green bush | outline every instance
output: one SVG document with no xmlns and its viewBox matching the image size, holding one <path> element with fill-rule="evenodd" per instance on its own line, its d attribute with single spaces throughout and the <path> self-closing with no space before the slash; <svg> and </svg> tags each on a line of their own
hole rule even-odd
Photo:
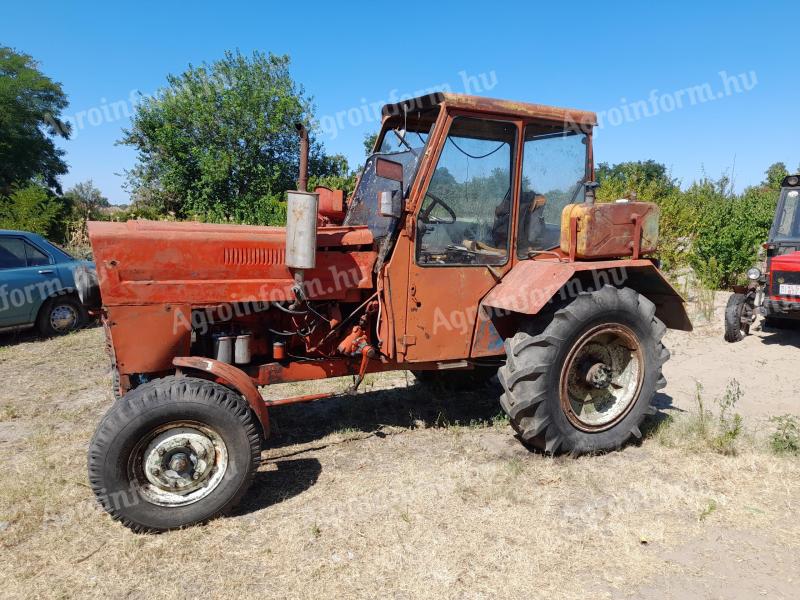
<svg viewBox="0 0 800 600">
<path fill-rule="evenodd" d="M 789 414 L 771 418 L 777 429 L 770 435 L 770 448 L 777 454 L 783 454 L 800 455 L 800 420 L 796 417 Z"/>
<path fill-rule="evenodd" d="M 57 196 L 37 182 L 32 182 L 22 187 L 18 187 L 14 189 L 9 197 L 0 198 L 0 229 L 13 229 L 34 232 L 56 242 L 63 242 L 65 238 L 67 225 L 71 211 L 71 207 L 68 200 Z"/>
<path fill-rule="evenodd" d="M 735 412 L 736 406 L 742 396 L 740 385 L 736 380 L 730 380 L 722 397 L 717 399 L 715 403 L 717 410 L 708 407 L 705 399 L 702 385 L 697 381 L 695 394 L 696 410 L 686 412 L 676 417 L 670 416 L 648 433 L 665 446 L 679 448 L 695 452 L 705 452 L 710 451 L 725 455 L 737 455 L 743 438 L 747 436 L 741 415 Z"/>
<path fill-rule="evenodd" d="M 672 271 L 690 265 L 704 285 L 711 288 L 727 288 L 741 280 L 744 274 L 756 262 L 759 246 L 766 240 L 773 218 L 782 179 L 788 172 L 783 163 L 774 163 L 766 172 L 765 179 L 760 185 L 748 188 L 739 196 L 732 192 L 729 178 L 723 176 L 716 180 L 703 178 L 682 191 L 677 181 L 669 176 L 665 166 L 651 161 L 622 163 L 611 166 L 602 163 L 597 169 L 597 179 L 600 184 L 597 195 L 599 201 L 612 201 L 618 198 L 629 197 L 658 204 L 661 211 L 659 247 L 658 255 L 665 270 Z"/>
<path fill-rule="evenodd" d="M 669 175 L 665 166 L 650 160 L 637 162 L 627 162 L 611 166 L 601 162 L 596 171 L 596 178 L 600 185 L 597 194 L 598 201 L 613 201 L 617 199 L 634 197 L 639 201 L 657 203 L 661 212 L 658 256 L 665 270 L 674 270 L 688 263 L 688 251 L 695 232 L 700 213 L 699 207 L 695 204 L 681 191 L 677 181 Z"/>
<path fill-rule="evenodd" d="M 695 198 L 699 206 L 704 207 L 690 256 L 690 263 L 703 283 L 713 288 L 727 288 L 737 283 L 756 260 L 759 245 L 766 240 L 773 218 L 778 192 L 751 188 L 740 196 L 726 195 L 717 183 L 705 180 L 694 185 L 686 192 Z"/>
</svg>

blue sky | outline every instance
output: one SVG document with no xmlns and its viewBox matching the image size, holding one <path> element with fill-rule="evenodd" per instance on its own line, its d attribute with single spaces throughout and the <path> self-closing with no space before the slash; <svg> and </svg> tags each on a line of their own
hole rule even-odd
<svg viewBox="0 0 800 600">
<path fill-rule="evenodd" d="M 605 123 L 595 138 L 596 162 L 653 159 L 666 164 L 685 185 L 704 173 L 715 176 L 733 171 L 737 189 L 759 182 L 770 162 L 785 161 L 791 170 L 800 165 L 798 103 L 800 96 L 797 33 L 782 25 L 797 18 L 794 2 L 673 2 L 662 8 L 653 3 L 518 3 L 420 2 L 347 4 L 332 2 L 161 2 L 128 3 L 6 2 L 0 17 L 0 43 L 33 55 L 45 73 L 62 83 L 71 103 L 66 113 L 79 123 L 74 138 L 62 144 L 71 170 L 62 180 L 66 187 L 89 178 L 115 203 L 128 202 L 121 173 L 135 164 L 135 151 L 115 145 L 128 121 L 121 110 L 137 90 L 149 95 L 165 84 L 167 73 L 180 73 L 187 65 L 216 60 L 227 49 L 290 54 L 294 77 L 315 100 L 317 118 L 326 126 L 321 135 L 328 152 L 345 154 L 353 165 L 363 160 L 363 136 L 377 128 L 377 122 L 363 116 L 374 103 L 436 87 L 496 97 L 594 110 Z M 741 77 L 726 86 L 720 73 Z"/>
</svg>

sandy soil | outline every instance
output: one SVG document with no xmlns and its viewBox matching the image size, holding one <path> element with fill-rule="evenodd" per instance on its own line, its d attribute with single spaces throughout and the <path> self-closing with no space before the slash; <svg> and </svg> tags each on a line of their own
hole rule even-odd
<svg viewBox="0 0 800 600">
<path fill-rule="evenodd" d="M 669 385 L 665 391 L 671 398 L 675 406 L 681 409 L 694 408 L 697 382 L 701 384 L 707 398 L 716 398 L 723 394 L 728 382 L 734 379 L 740 384 L 744 395 L 736 410 L 750 419 L 752 426 L 762 426 L 769 417 L 782 414 L 800 414 L 800 396 L 798 389 L 800 362 L 800 330 L 777 330 L 761 331 L 758 325 L 743 341 L 732 344 L 724 341 L 722 328 L 724 309 L 729 293 L 716 293 L 714 317 L 709 321 L 695 306 L 690 307 L 696 331 L 688 335 L 681 332 L 669 332 L 665 342 L 673 355 L 663 369 Z"/>
<path fill-rule="evenodd" d="M 580 459 L 552 458 L 528 452 L 515 440 L 506 422 L 498 417 L 497 386 L 467 394 L 449 395 L 423 388 L 405 373 L 371 376 L 359 396 L 273 410 L 274 438 L 253 487 L 234 515 L 197 527 L 155 536 L 133 535 L 96 508 L 86 481 L 84 451 L 96 423 L 111 402 L 109 373 L 98 328 L 55 340 L 4 338 L 0 359 L 0 597 L 240 598 L 249 595 L 271 598 L 675 598 L 794 598 L 800 581 L 800 460 L 770 453 L 763 442 L 772 414 L 799 413 L 796 374 L 800 343 L 796 333 L 757 334 L 734 346 L 722 341 L 719 314 L 706 324 L 699 313 L 694 334 L 669 333 L 668 342 L 674 356 L 665 369 L 669 385 L 659 397 L 660 417 L 693 412 L 697 380 L 710 407 L 733 377 L 741 383 L 743 394 L 736 409 L 744 415 L 747 433 L 734 456 L 664 442 L 655 434 L 617 453 Z M 344 380 L 297 385 L 292 391 L 346 387 Z"/>
</svg>

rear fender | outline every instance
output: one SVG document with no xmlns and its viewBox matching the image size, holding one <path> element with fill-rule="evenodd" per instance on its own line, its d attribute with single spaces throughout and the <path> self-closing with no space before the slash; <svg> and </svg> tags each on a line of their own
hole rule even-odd
<svg viewBox="0 0 800 600">
<path fill-rule="evenodd" d="M 565 300 L 582 292 L 596 290 L 605 285 L 631 288 L 651 300 L 656 306 L 656 315 L 668 328 L 686 331 L 692 331 L 692 325 L 684 305 L 684 300 L 650 260 L 643 259 L 582 262 L 560 262 L 544 260 L 522 262 L 513 267 L 500 283 L 487 294 L 481 303 L 482 313 L 492 320 L 515 314 L 536 315 L 556 298 Z M 481 347 L 483 336 L 476 336 L 472 356 L 487 354 Z"/>
<path fill-rule="evenodd" d="M 193 372 L 203 378 L 214 380 L 237 391 L 245 398 L 261 424 L 264 438 L 269 438 L 269 417 L 267 408 L 259 391 L 252 379 L 244 372 L 233 366 L 213 359 L 201 357 L 175 357 L 173 363 L 181 373 Z"/>
</svg>

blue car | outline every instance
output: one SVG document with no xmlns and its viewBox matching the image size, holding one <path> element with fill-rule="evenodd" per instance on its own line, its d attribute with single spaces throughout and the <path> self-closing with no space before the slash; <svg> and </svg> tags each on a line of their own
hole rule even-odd
<svg viewBox="0 0 800 600">
<path fill-rule="evenodd" d="M 95 276 L 93 263 L 75 259 L 37 234 L 19 231 L 0 230 L 0 332 L 34 328 L 44 336 L 61 335 L 82 327 L 87 322 L 88 316 L 87 310 L 79 297 L 76 284 L 76 276 L 79 280 Z"/>
</svg>

